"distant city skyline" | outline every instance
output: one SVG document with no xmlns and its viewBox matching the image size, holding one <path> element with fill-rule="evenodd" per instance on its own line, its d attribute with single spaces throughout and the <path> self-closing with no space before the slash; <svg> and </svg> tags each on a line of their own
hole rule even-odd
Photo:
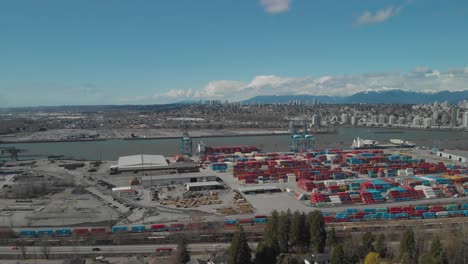
<svg viewBox="0 0 468 264">
<path fill-rule="evenodd" d="M 8 0 L 0 2 L 0 29 L 2 33 L 0 44 L 0 103 L 1 107 L 61 105 L 124 104 L 154 104 L 193 100 L 207 100 L 214 99 L 234 101 L 243 100 L 259 95 L 307 94 L 316 95 L 350 95 L 361 91 L 381 89 L 399 89 L 424 92 L 468 90 L 468 35 L 465 30 L 468 23 L 468 1 L 407 0 L 397 1 L 356 1 L 259 0 L 153 1 L 63 1 L 59 0 L 25 1 Z"/>
</svg>

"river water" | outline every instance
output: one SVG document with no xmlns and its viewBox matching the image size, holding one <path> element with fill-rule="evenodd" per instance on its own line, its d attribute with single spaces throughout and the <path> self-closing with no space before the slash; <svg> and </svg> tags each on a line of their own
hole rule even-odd
<svg viewBox="0 0 468 264">
<path fill-rule="evenodd" d="M 108 160 L 116 160 L 120 156 L 139 154 L 160 154 L 168 156 L 178 154 L 180 141 L 179 139 L 167 139 L 121 140 L 117 139 L 115 140 L 80 142 L 29 143 L 9 144 L 3 144 L 2 147 L 11 146 L 28 150 L 23 155 L 37 155 L 41 156 L 60 155 L 76 159 L 97 160 L 95 159 Z M 468 131 L 444 131 L 372 128 L 353 127 L 342 127 L 338 129 L 336 134 L 320 134 L 316 135 L 316 145 L 318 149 L 345 148 L 349 148 L 354 138 L 359 137 L 366 139 L 373 139 L 382 142 L 395 138 L 412 141 L 420 146 L 447 148 L 468 149 Z M 199 141 L 203 141 L 207 146 L 224 145 L 254 145 L 259 147 L 265 151 L 288 151 L 289 139 L 289 135 L 283 135 L 279 136 L 260 136 L 226 137 L 193 138 L 194 151 Z M 374 133 L 377 132 L 389 132 L 394 133 Z"/>
</svg>

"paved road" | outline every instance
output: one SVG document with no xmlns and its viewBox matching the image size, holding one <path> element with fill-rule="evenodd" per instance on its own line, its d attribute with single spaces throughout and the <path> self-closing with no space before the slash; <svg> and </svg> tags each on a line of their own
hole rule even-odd
<svg viewBox="0 0 468 264">
<path fill-rule="evenodd" d="M 177 244 L 169 244 L 167 245 L 122 245 L 100 246 L 72 246 L 50 247 L 50 254 L 93 254 L 91 253 L 100 254 L 115 254 L 138 253 L 152 253 L 158 248 L 176 248 Z M 228 243 L 219 243 L 215 244 L 209 243 L 205 243 L 201 244 L 188 244 L 188 251 L 217 251 L 226 249 L 231 245 Z M 6 254 L 11 255 L 21 254 L 21 249 L 15 249 L 11 247 L 0 247 L 0 255 Z M 29 254 L 36 254 L 40 255 L 43 248 L 39 247 L 27 247 L 26 252 Z M 250 245 L 253 249 L 256 247 L 257 243 L 251 243 Z M 99 248 L 99 251 L 93 251 L 93 248 Z"/>
</svg>

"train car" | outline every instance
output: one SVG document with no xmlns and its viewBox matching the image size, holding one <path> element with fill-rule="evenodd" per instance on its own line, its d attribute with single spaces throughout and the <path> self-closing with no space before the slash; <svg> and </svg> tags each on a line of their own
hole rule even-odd
<svg viewBox="0 0 468 264">
<path fill-rule="evenodd" d="M 13 238 L 17 236 L 17 232 L 16 234 L 12 229 L 6 228 L 0 228 L 0 237 L 5 238 Z"/>
<path fill-rule="evenodd" d="M 168 231 L 168 227 L 164 224 L 154 224 L 150 226 L 152 232 L 164 232 Z"/>
<path fill-rule="evenodd" d="M 36 231 L 32 230 L 21 230 L 20 233 L 20 237 L 36 237 Z"/>
<path fill-rule="evenodd" d="M 141 225 L 142 226 L 132 226 L 131 228 L 131 232 L 134 233 L 142 233 L 146 231 L 146 227 Z"/>
<path fill-rule="evenodd" d="M 254 223 L 252 218 L 246 218 L 244 219 L 239 219 L 238 222 L 240 225 L 253 225 L 253 223 Z"/>
<path fill-rule="evenodd" d="M 112 229 L 112 233 L 122 233 L 127 232 L 128 228 L 127 226 L 114 226 Z"/>
<path fill-rule="evenodd" d="M 170 226 L 170 230 L 173 231 L 181 231 L 185 229 L 185 225 L 180 223 L 174 223 L 176 224 L 171 224 Z"/>
<path fill-rule="evenodd" d="M 262 224 L 266 224 L 267 222 L 267 218 L 254 218 L 253 220 L 255 225 Z"/>
<path fill-rule="evenodd" d="M 237 220 L 235 219 L 226 219 L 224 223 L 224 226 L 233 226 L 237 225 Z"/>
<path fill-rule="evenodd" d="M 107 233 L 107 229 L 104 227 L 98 227 L 94 228 L 91 228 L 91 234 L 96 235 L 102 235 Z"/>
<path fill-rule="evenodd" d="M 63 228 L 65 229 L 56 229 L 55 231 L 55 235 L 59 237 L 67 237 L 71 236 L 71 229 Z"/>
<path fill-rule="evenodd" d="M 89 232 L 90 231 L 86 228 L 77 228 L 73 229 L 74 234 L 78 236 L 87 236 Z"/>
<path fill-rule="evenodd" d="M 466 210 L 468 210 L 468 203 L 464 203 L 461 205 L 461 209 Z"/>
<path fill-rule="evenodd" d="M 53 235 L 53 231 L 52 229 L 49 229 L 45 230 L 39 230 L 37 231 L 37 235 L 38 237 L 47 236 L 51 237 Z"/>
</svg>

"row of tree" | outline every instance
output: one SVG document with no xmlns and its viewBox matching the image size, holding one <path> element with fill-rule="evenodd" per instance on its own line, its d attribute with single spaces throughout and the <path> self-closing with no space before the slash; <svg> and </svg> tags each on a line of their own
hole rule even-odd
<svg viewBox="0 0 468 264">
<path fill-rule="evenodd" d="M 284 264 L 303 263 L 304 256 L 309 256 L 313 253 L 325 253 L 330 255 L 330 264 L 342 264 L 363 263 L 367 264 L 382 263 L 388 263 L 392 261 L 408 264 L 444 264 L 448 263 L 463 264 L 468 263 L 468 233 L 460 225 L 460 230 L 454 233 L 445 232 L 444 234 L 451 234 L 442 241 L 438 235 L 429 234 L 432 239 L 431 245 L 427 244 L 428 234 L 425 230 L 416 229 L 417 233 L 409 226 L 404 232 L 396 233 L 392 230 L 386 234 L 382 233 L 375 234 L 371 232 L 361 233 L 343 233 L 338 236 L 333 227 L 326 232 L 324 219 L 319 211 L 315 211 L 308 214 L 288 211 L 279 213 L 274 211 L 265 227 L 263 240 L 259 243 L 255 251 L 255 258 L 251 261 L 252 253 L 247 238 L 242 227 L 240 226 L 232 241 L 231 246 L 228 251 L 228 264 L 269 263 L 280 263 Z M 394 249 L 391 244 L 399 244 Z"/>
</svg>

